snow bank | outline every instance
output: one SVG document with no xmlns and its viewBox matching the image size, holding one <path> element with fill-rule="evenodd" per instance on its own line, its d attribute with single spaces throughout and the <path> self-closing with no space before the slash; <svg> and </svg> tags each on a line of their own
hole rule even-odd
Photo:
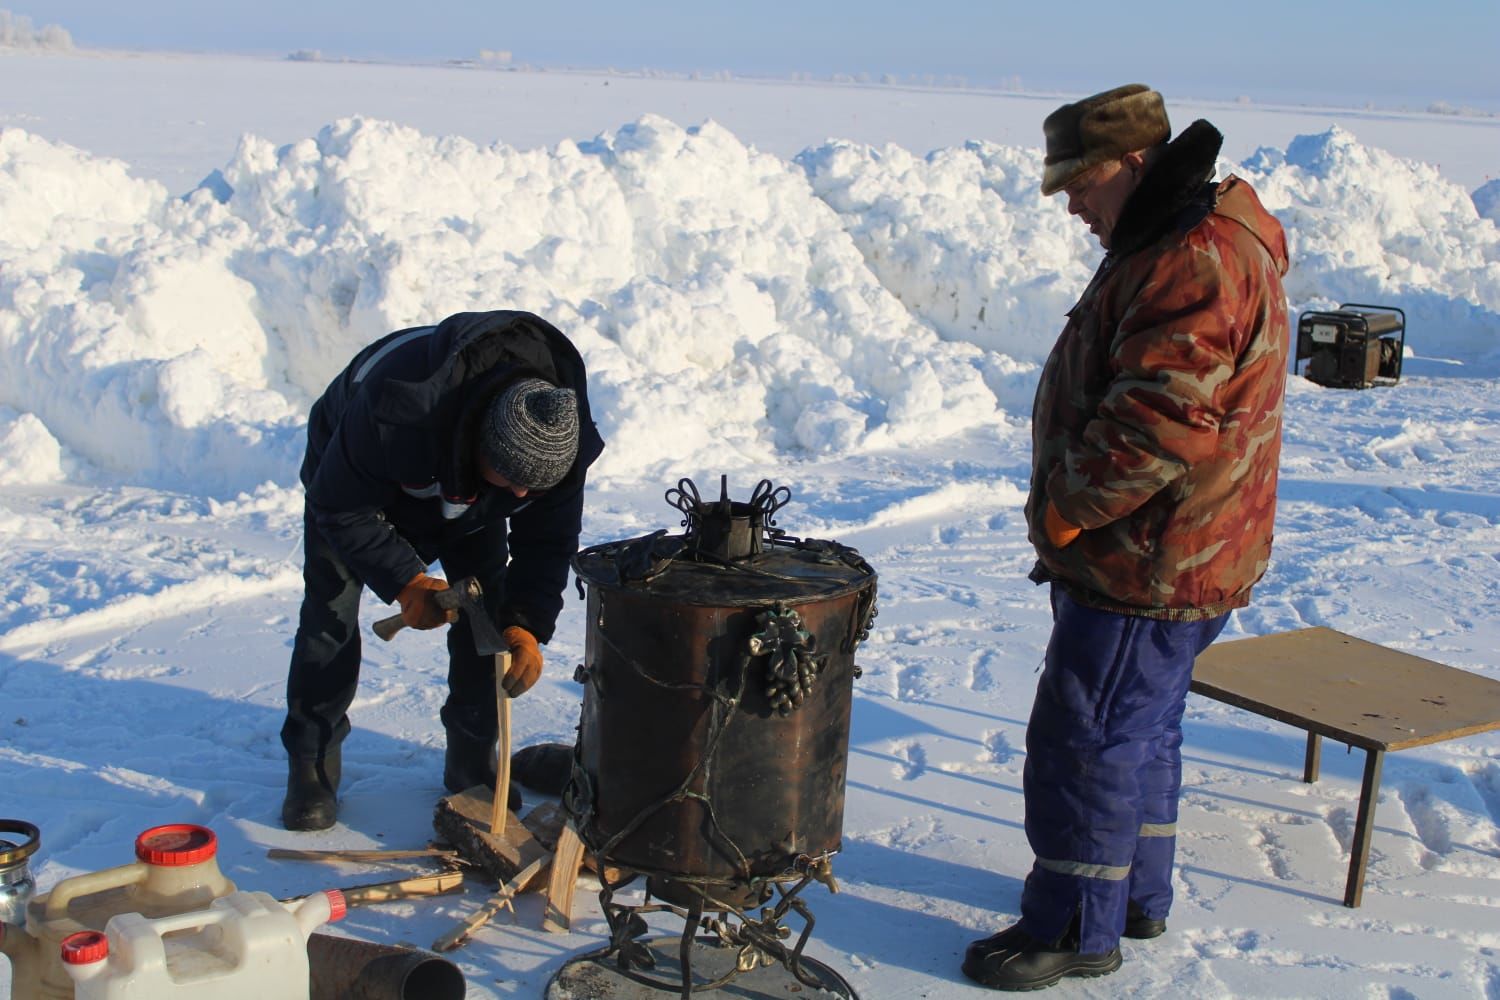
<svg viewBox="0 0 1500 1000">
<path fill-rule="evenodd" d="M 357 348 L 390 330 L 470 309 L 523 308 L 547 316 L 574 339 L 590 364 L 597 413 L 610 446 L 599 472 L 662 479 L 686 470 L 919 445 L 996 421 L 1001 410 L 1025 417 L 1036 369 L 1100 254 L 1083 228 L 1037 191 L 1037 151 L 975 143 L 918 157 L 901 148 L 830 142 L 786 161 L 753 149 L 713 122 L 689 129 L 649 116 L 589 142 L 528 151 L 424 134 L 385 122 L 351 117 L 280 149 L 252 135 L 186 199 L 131 176 L 126 165 L 8 129 L 0 141 L 0 407 L 0 433 L 24 455 L 0 475 L 55 478 L 62 454 L 83 459 L 76 474 L 229 496 L 267 482 L 294 483 L 306 407 Z M 1295 262 L 1288 286 L 1294 309 L 1340 301 L 1392 302 L 1406 308 L 1415 351 L 1469 359 L 1493 352 L 1500 323 L 1500 234 L 1471 197 L 1426 166 L 1398 160 L 1337 129 L 1258 154 L 1240 167 L 1290 229 Z"/>
<path fill-rule="evenodd" d="M 64 477 L 61 446 L 38 418 L 31 414 L 21 414 L 0 405 L 0 485 L 37 484 L 62 481 Z"/>
<path fill-rule="evenodd" d="M 1480 216 L 1487 218 L 1500 225 L 1500 178 L 1489 182 L 1474 191 L 1471 197 Z"/>
<path fill-rule="evenodd" d="M 894 145 L 878 148 L 837 141 L 805 152 L 797 158 L 818 195 L 837 211 L 869 267 L 912 313 L 949 340 L 964 340 L 1022 361 L 1043 362 L 1063 318 L 1103 255 L 1088 231 L 1040 193 L 1041 151 L 976 143 L 919 157 Z"/>
<path fill-rule="evenodd" d="M 1341 302 L 1389 303 L 1403 307 L 1407 316 L 1407 345 L 1422 355 L 1466 358 L 1493 353 L 1500 345 L 1500 230 L 1477 212 L 1475 200 L 1460 187 L 1443 179 L 1432 165 L 1399 159 L 1378 149 L 1361 146 L 1351 133 L 1336 127 L 1321 135 L 1297 137 L 1284 152 L 1262 149 L 1245 164 L 1243 172 L 1288 230 L 1293 266 L 1287 280 L 1287 296 L 1298 306 L 1326 307 Z"/>
</svg>

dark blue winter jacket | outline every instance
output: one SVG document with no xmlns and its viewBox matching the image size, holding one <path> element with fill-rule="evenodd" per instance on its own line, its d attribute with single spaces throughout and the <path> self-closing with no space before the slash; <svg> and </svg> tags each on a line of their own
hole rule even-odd
<svg viewBox="0 0 1500 1000">
<path fill-rule="evenodd" d="M 586 368 L 576 349 L 556 328 L 533 314 L 517 311 L 454 314 L 436 326 L 399 330 L 365 347 L 332 382 L 310 411 L 307 449 L 300 475 L 305 488 L 309 523 L 330 542 L 356 577 L 387 603 L 443 551 L 469 534 L 508 521 L 508 530 L 486 533 L 508 540 L 509 558 L 504 601 L 495 617 L 501 628 L 517 623 L 545 642 L 553 632 L 580 532 L 586 469 L 604 449 L 586 398 Z M 554 489 L 520 498 L 484 482 L 474 462 L 477 423 L 493 396 L 510 380 L 530 374 L 576 391 L 580 425 L 579 453 L 570 472 Z"/>
</svg>

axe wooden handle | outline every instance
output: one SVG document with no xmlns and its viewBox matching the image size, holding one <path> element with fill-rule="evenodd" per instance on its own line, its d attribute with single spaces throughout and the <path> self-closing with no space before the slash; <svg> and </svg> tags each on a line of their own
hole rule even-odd
<svg viewBox="0 0 1500 1000">
<path fill-rule="evenodd" d="M 510 698 L 501 683 L 511 667 L 512 655 L 509 651 L 495 654 L 495 673 L 498 725 L 497 756 L 497 777 L 491 812 L 490 831 L 496 837 L 503 836 L 508 814 L 508 806 L 511 765 L 511 721 Z"/>
</svg>

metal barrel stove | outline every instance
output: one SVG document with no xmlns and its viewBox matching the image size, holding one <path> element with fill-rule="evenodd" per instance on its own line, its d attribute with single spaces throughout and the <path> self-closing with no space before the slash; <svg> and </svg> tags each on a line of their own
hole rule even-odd
<svg viewBox="0 0 1500 1000">
<path fill-rule="evenodd" d="M 573 777 L 564 800 L 584 843 L 605 867 L 628 873 L 617 886 L 605 881 L 602 901 L 613 931 L 612 951 L 628 951 L 628 938 L 644 929 L 630 908 L 612 907 L 612 890 L 645 875 L 648 892 L 690 920 L 684 943 L 706 912 L 739 915 L 780 895 L 764 933 L 736 931 L 722 920 L 716 930 L 743 948 L 772 933 L 788 936 L 778 922 L 790 907 L 812 922 L 797 894 L 811 880 L 835 888 L 830 859 L 840 850 L 856 652 L 875 616 L 876 574 L 856 550 L 832 541 L 796 538 L 775 527 L 775 514 L 789 500 L 789 490 L 762 480 L 747 503 L 730 501 L 724 480 L 719 501 L 704 500 L 690 479 L 667 491 L 667 502 L 683 514 L 683 535 L 654 534 L 593 547 L 578 554 L 573 565 L 587 594 L 586 658 L 577 675 L 585 688 Z M 803 979 L 805 931 L 794 950 L 768 951 Z M 684 990 L 690 978 L 684 949 Z"/>
</svg>

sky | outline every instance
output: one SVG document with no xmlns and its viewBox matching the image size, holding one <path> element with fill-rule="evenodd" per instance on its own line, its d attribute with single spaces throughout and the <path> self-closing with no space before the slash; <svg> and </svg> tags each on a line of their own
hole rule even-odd
<svg viewBox="0 0 1500 1000">
<path fill-rule="evenodd" d="M 928 79 L 943 83 L 1091 92 L 1134 79 L 1194 97 L 1426 105 L 1435 102 L 1500 111 L 1500 77 L 1491 55 L 1500 33 L 1500 5 L 1488 0 L 1436 0 L 1419 6 L 1398 0 L 1272 0 L 1214 9 L 1166 0 L 1058 5 L 972 0 L 876 0 L 817 2 L 774 0 L 751 4 L 689 0 L 531 4 L 434 0 L 421 6 L 420 21 L 403 0 L 266 0 L 253 4 L 205 4 L 192 0 L 151 0 L 125 5 L 108 0 L 17 0 L 10 9 L 40 24 L 57 23 L 88 47 L 236 52 L 276 55 L 312 49 L 331 57 L 433 60 L 476 58 L 481 50 L 509 52 L 516 64 L 784 76 L 795 73 Z"/>
</svg>

